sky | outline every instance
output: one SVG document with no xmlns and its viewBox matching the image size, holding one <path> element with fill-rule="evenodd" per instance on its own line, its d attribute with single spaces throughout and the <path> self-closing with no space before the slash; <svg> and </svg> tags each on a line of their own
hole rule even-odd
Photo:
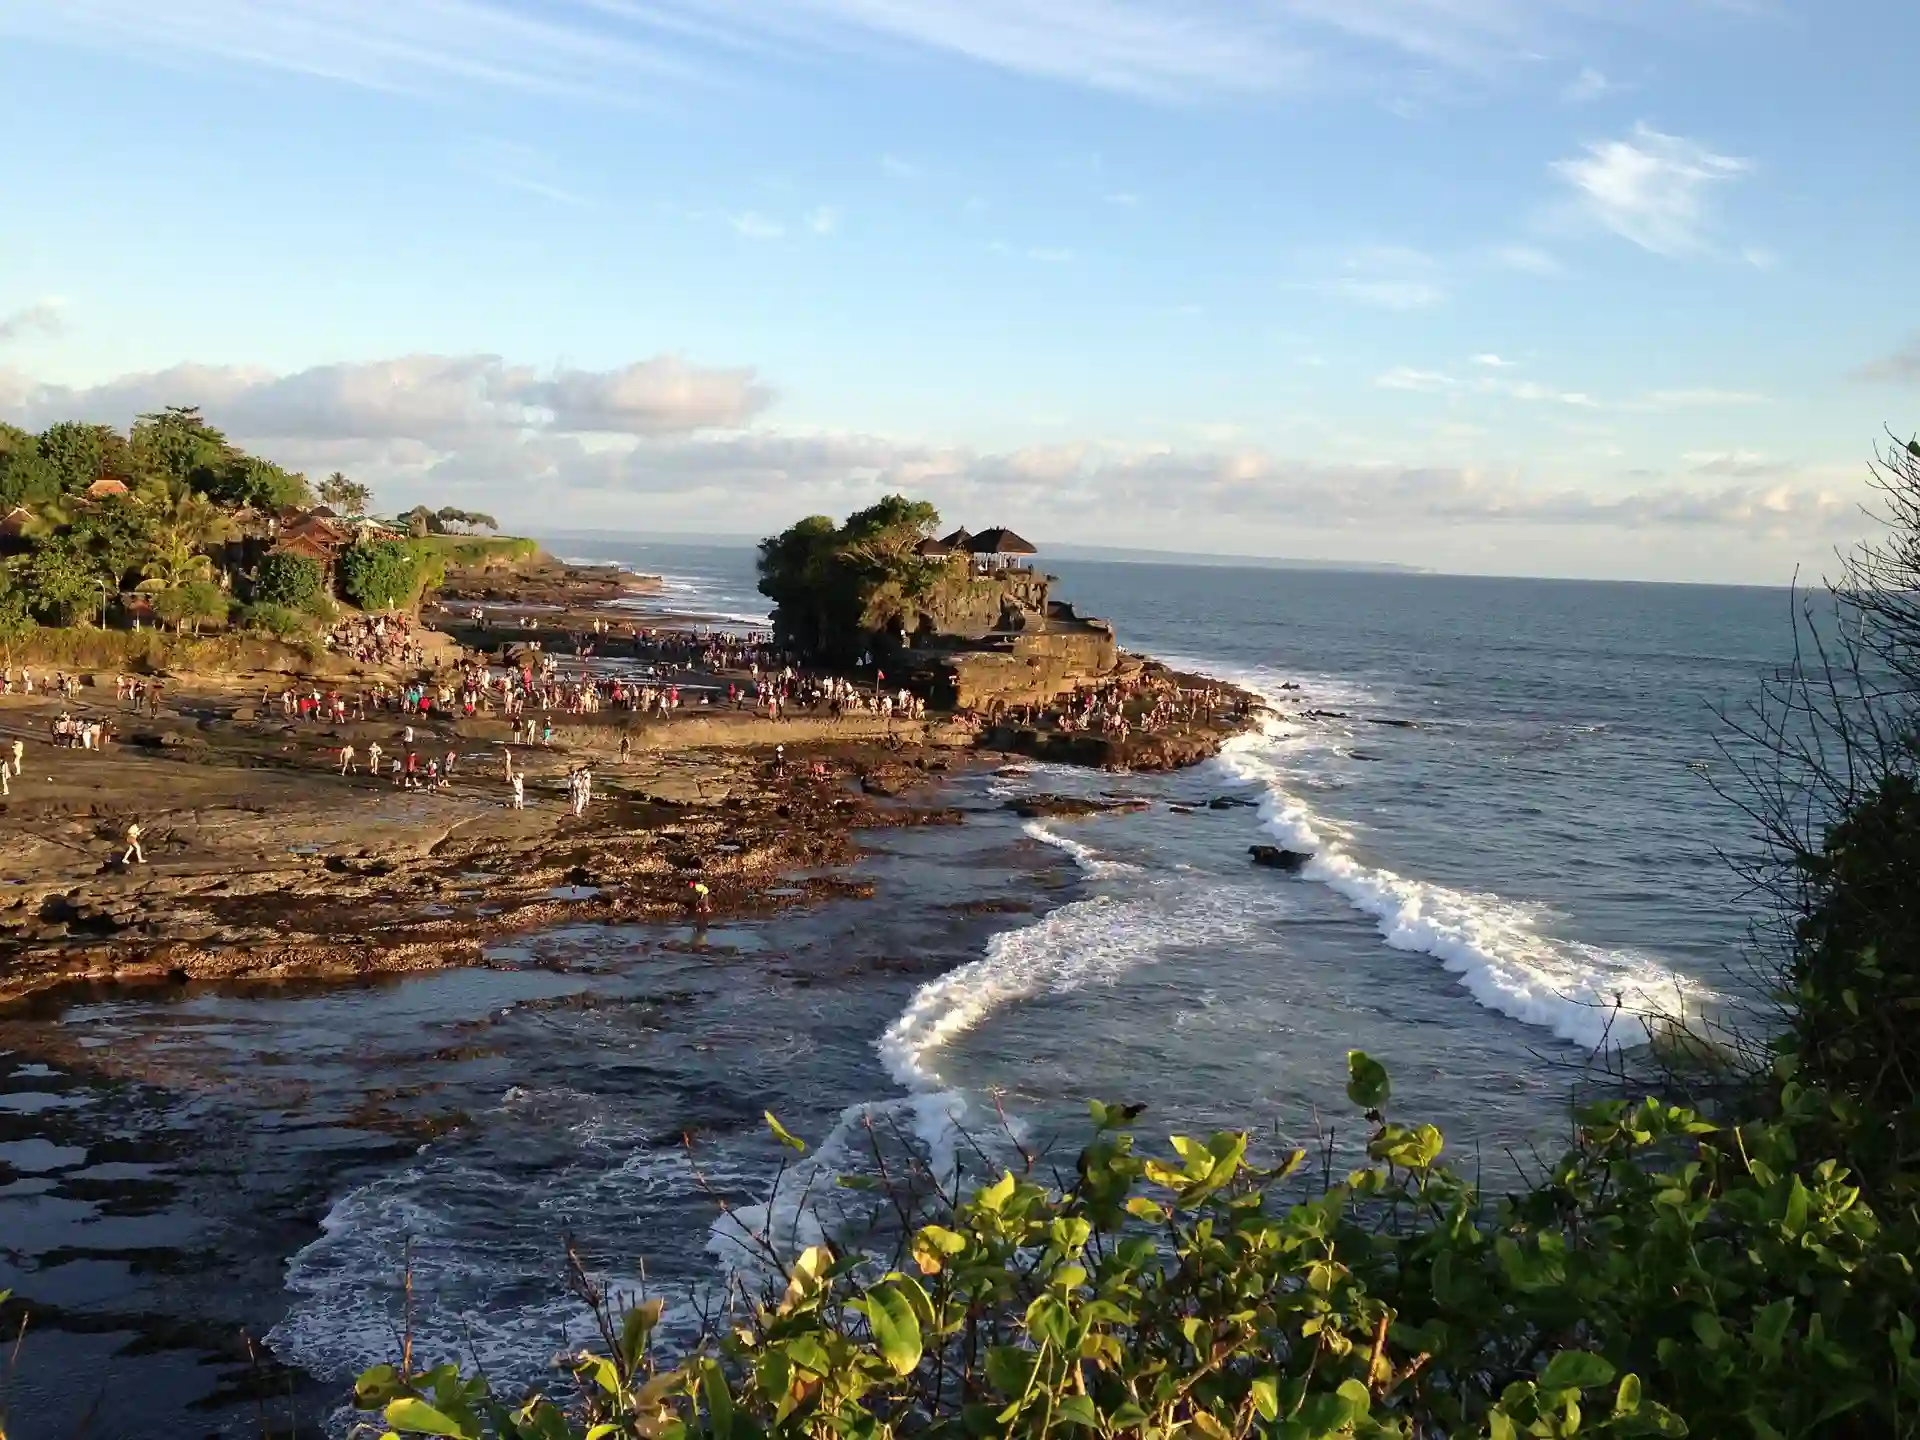
<svg viewBox="0 0 1920 1440">
<path fill-rule="evenodd" d="M 1918 8 L 1908 0 L 0 0 L 0 374 L 0 418 L 31 426 L 195 403 L 232 437 L 292 468 L 364 479 L 388 511 L 422 501 L 488 511 L 517 528 L 762 535 L 809 513 L 843 514 L 895 489 L 934 500 L 949 521 L 1083 544 L 1426 566 L 1456 572 L 1775 583 L 1818 574 L 1866 528 L 1874 447 L 1920 428 Z"/>
</svg>

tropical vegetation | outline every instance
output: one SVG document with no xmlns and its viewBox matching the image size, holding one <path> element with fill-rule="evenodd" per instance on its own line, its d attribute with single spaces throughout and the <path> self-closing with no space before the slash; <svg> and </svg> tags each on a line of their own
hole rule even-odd
<svg viewBox="0 0 1920 1440">
<path fill-rule="evenodd" d="M 338 517 L 351 517 L 357 536 L 326 564 L 314 554 L 269 547 L 280 515 L 313 512 L 317 494 L 305 477 L 239 448 L 192 407 L 174 407 L 140 416 L 124 434 L 104 425 L 60 421 L 37 433 L 0 423 L 0 639 L 9 651 L 32 636 L 35 628 L 128 622 L 148 613 L 162 625 L 191 632 L 237 621 L 282 637 L 296 634 L 333 613 L 332 592 L 368 609 L 411 605 L 443 573 L 444 555 L 407 535 L 462 538 L 452 543 L 504 545 L 511 542 L 464 538 L 471 532 L 498 529 L 493 517 L 452 507 L 415 507 L 392 526 L 368 528 L 365 518 L 374 498 L 368 486 L 336 471 L 318 484 L 318 498 Z"/>
<path fill-rule="evenodd" d="M 923 621 L 938 630 L 937 619 L 966 588 L 983 583 L 972 576 L 965 555 L 924 555 L 919 548 L 939 524 L 940 516 L 931 504 L 891 494 L 837 524 L 828 516 L 810 516 L 760 543 L 758 559 L 759 590 L 774 602 L 773 627 L 785 643 L 823 660 L 844 663 L 919 632 Z"/>
<path fill-rule="evenodd" d="M 1015 1135 L 960 1148 L 973 1162 L 943 1175 L 928 1157 L 899 1159 L 840 1182 L 872 1201 L 762 1228 L 732 1212 L 761 1283 L 735 1289 L 690 1335 L 658 1296 L 610 1294 L 567 1249 L 598 1342 L 558 1357 L 550 1384 L 508 1395 L 453 1356 L 403 1354 L 361 1376 L 354 1398 L 376 1434 L 579 1440 L 886 1440 L 894 1436 L 1234 1440 L 1692 1436 L 1769 1440 L 1920 1436 L 1920 925 L 1920 443 L 1889 448 L 1877 469 L 1894 526 L 1801 611 L 1799 661 L 1776 676 L 1727 740 L 1762 853 L 1745 868 L 1770 901 L 1752 953 L 1772 1017 L 1613 1057 L 1617 1068 L 1587 1076 L 1563 1154 L 1527 1168 L 1499 1195 L 1450 1165 L 1441 1132 L 1395 1112 L 1387 1069 L 1366 1053 L 1349 1053 L 1347 1099 L 1359 1115 L 1355 1148 L 1270 1149 L 1247 1131 L 1179 1137 L 1155 1151 L 1136 1140 L 1142 1105 L 1091 1104 L 1091 1137 L 1070 1165 L 1030 1152 Z M 842 528 L 820 519 L 767 543 L 762 571 L 781 606 L 836 591 L 867 564 Z M 923 518 L 891 507 L 877 528 L 902 536 Z M 770 1115 L 773 1140 L 806 1148 Z"/>
</svg>

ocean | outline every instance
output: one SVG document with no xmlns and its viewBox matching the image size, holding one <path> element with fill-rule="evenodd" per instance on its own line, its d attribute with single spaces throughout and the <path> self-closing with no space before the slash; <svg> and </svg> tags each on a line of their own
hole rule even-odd
<svg viewBox="0 0 1920 1440">
<path fill-rule="evenodd" d="M 1251 1126 L 1285 1141 L 1361 1134 L 1343 1094 L 1346 1051 L 1367 1049 L 1391 1069 L 1396 1117 L 1440 1124 L 1453 1158 L 1497 1183 L 1521 1155 L 1564 1139 L 1570 1091 L 1598 1050 L 1645 1035 L 1644 1016 L 1738 1006 L 1750 909 L 1728 860 L 1751 843 L 1737 810 L 1717 795 L 1719 707 L 1742 707 L 1790 650 L 1784 591 L 1058 561 L 1059 595 L 1114 623 L 1125 646 L 1260 690 L 1275 715 L 1207 765 L 1165 776 L 1106 775 L 1024 763 L 956 778 L 948 789 L 967 824 L 873 833 L 860 867 L 875 895 L 772 919 L 709 928 L 568 926 L 510 947 L 524 968 L 392 978 L 366 985 L 98 996 L 0 1026 L 0 1050 L 15 1056 L 0 1110 L 58 1089 L 34 1115 L 43 1151 L 137 1167 L 145 1231 L 114 1218 L 111 1248 L 92 1256 L 87 1227 L 121 1206 L 45 1184 L 0 1197 L 0 1230 L 19 1220 L 0 1281 L 73 1315 L 195 1310 L 201 1327 L 245 1325 L 313 1379 L 303 1405 L 397 1351 L 411 1263 L 416 1355 L 483 1360 L 504 1383 L 540 1378 L 548 1355 L 588 1333 L 562 1282 L 563 1233 L 601 1274 L 666 1295 L 682 1330 L 750 1263 L 742 1226 L 798 1244 L 851 1198 L 831 1178 L 906 1147 L 944 1170 L 981 1168 L 1014 1144 L 1072 1143 L 1089 1097 L 1143 1103 L 1146 1136 Z M 571 539 L 556 550 L 666 575 L 673 607 L 747 625 L 765 617 L 749 549 Z M 1021 821 L 1004 802 L 1035 790 L 1147 799 L 1149 807 L 1075 820 Z M 193 1366 L 155 1371 L 150 1347 L 132 1416 L 205 1410 Z M 54 1402 L 66 1384 L 51 1361 L 105 1342 L 82 1326 L 60 1350 L 30 1334 L 21 1383 Z M 153 1052 L 180 1078 L 76 1079 L 75 1055 Z M 1315 853 L 1298 875 L 1254 868 L 1247 847 L 1266 842 Z M 178 1256 L 164 1291 L 122 1256 L 141 1242 Z M 769 1109 L 813 1147 L 786 1167 L 761 1118 Z"/>
</svg>

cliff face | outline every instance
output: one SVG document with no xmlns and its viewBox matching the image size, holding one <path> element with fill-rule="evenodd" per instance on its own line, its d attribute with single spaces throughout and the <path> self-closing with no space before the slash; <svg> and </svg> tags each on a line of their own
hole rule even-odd
<svg viewBox="0 0 1920 1440">
<path fill-rule="evenodd" d="M 1050 577 L 1031 570 L 1015 569 L 985 575 L 960 573 L 916 598 L 910 632 L 918 641 L 951 639 L 978 640 L 997 633 L 1033 629 L 1043 624 L 1049 610 Z"/>
</svg>

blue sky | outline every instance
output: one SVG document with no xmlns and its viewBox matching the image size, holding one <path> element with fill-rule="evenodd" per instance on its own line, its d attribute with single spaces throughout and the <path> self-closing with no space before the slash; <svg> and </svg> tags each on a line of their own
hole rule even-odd
<svg viewBox="0 0 1920 1440">
<path fill-rule="evenodd" d="M 1920 303 L 1913 300 L 1920 14 L 1901 0 L 393 0 L 6 0 L 0 7 L 0 132 L 10 136 L 0 211 L 0 415 L 28 424 L 186 403 L 288 464 L 369 478 L 385 504 L 458 503 L 531 527 L 758 533 L 815 509 L 841 513 L 893 487 L 931 495 L 952 518 L 1089 543 L 1411 563 L 1461 571 L 1783 582 L 1857 533 L 1872 443 L 1920 425 Z"/>
</svg>

